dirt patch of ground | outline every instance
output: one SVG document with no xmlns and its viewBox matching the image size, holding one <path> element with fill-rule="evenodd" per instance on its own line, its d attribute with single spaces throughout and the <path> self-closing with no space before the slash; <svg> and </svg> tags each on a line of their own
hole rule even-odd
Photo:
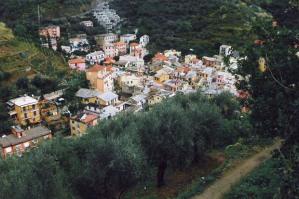
<svg viewBox="0 0 299 199">
<path fill-rule="evenodd" d="M 224 156 L 221 152 L 205 158 L 197 164 L 190 167 L 190 168 L 167 173 L 165 180 L 167 184 L 163 187 L 158 189 L 153 185 L 145 188 L 141 188 L 134 193 L 133 193 L 131 197 L 132 199 L 151 198 L 164 199 L 173 198 L 186 189 L 191 185 L 193 181 L 198 179 L 199 177 L 208 175 L 212 171 L 224 162 Z"/>
<path fill-rule="evenodd" d="M 223 176 L 210 186 L 201 194 L 192 198 L 193 199 L 219 199 L 223 198 L 224 194 L 228 193 L 234 185 L 240 181 L 243 177 L 247 175 L 256 168 L 261 165 L 261 163 L 268 159 L 272 158 L 272 153 L 275 149 L 279 149 L 281 145 L 281 140 L 278 140 L 272 145 L 266 148 L 260 152 L 254 155 L 243 161 L 238 165 L 231 170 L 227 171 Z"/>
</svg>

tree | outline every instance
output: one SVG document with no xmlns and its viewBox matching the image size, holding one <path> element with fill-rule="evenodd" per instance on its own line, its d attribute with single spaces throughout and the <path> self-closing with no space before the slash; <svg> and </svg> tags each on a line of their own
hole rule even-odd
<svg viewBox="0 0 299 199">
<path fill-rule="evenodd" d="M 189 119 L 190 124 L 188 125 L 190 129 L 192 137 L 193 145 L 193 162 L 198 163 L 201 157 L 208 148 L 212 148 L 219 143 L 219 138 L 221 134 L 222 118 L 219 109 L 216 105 L 209 103 L 199 103 L 191 105 L 187 116 Z"/>
<path fill-rule="evenodd" d="M 122 194 L 137 183 L 140 176 L 142 157 L 137 145 L 132 144 L 131 139 L 121 136 L 116 139 L 104 138 L 100 136 L 97 140 L 92 137 L 85 139 L 90 144 L 85 145 L 88 152 L 84 158 L 85 163 L 80 167 L 84 170 L 74 177 L 74 187 L 75 189 L 83 199 L 94 199 L 109 198 L 113 199 L 120 198 Z"/>
<path fill-rule="evenodd" d="M 240 72 L 248 81 L 245 80 L 240 83 L 241 88 L 247 89 L 251 94 L 253 99 L 252 110 L 252 118 L 255 129 L 259 135 L 270 137 L 281 135 L 286 141 L 282 148 L 282 153 L 281 160 L 284 165 L 284 177 L 282 181 L 281 194 L 282 198 L 294 198 L 298 193 L 298 188 L 299 180 L 298 154 L 299 136 L 299 116 L 298 112 L 299 104 L 299 91 L 298 87 L 299 83 L 298 74 L 299 59 L 297 55 L 298 49 L 298 31 L 296 28 L 292 29 L 284 27 L 273 27 L 271 22 L 262 22 L 257 24 L 253 30 L 258 33 L 259 38 L 264 44 L 256 44 L 250 43 L 246 51 L 247 59 L 241 62 Z M 265 59 L 266 71 L 260 71 L 258 60 Z"/>
<path fill-rule="evenodd" d="M 141 140 L 141 145 L 147 158 L 148 162 L 157 168 L 157 187 L 162 187 L 165 183 L 164 178 L 165 172 L 168 167 L 179 168 L 185 167 L 190 162 L 192 154 L 192 138 L 187 130 L 188 126 L 187 118 L 184 111 L 181 107 L 174 103 L 169 101 L 169 102 L 156 106 L 152 111 L 145 113 L 140 122 L 139 131 L 140 136 Z"/>
<path fill-rule="evenodd" d="M 24 89 L 24 90 L 28 89 L 29 85 L 29 81 L 27 77 L 22 77 L 18 79 L 16 83 L 18 89 Z"/>
<path fill-rule="evenodd" d="M 240 104 L 232 94 L 228 92 L 224 92 L 214 97 L 213 100 L 218 107 L 220 108 L 221 112 L 225 118 L 230 119 L 234 118 L 239 117 L 240 108 Z"/>
<path fill-rule="evenodd" d="M 10 119 L 6 109 L 5 110 L 5 106 L 1 101 L 0 103 L 0 133 L 6 133 L 9 132 L 10 128 L 12 124 L 11 120 Z M 0 135 L 1 137 L 1 134 Z"/>
</svg>

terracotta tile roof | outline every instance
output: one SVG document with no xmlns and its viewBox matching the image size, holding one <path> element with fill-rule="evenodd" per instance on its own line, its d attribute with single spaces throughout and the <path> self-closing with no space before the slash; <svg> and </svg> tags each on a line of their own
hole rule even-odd
<svg viewBox="0 0 299 199">
<path fill-rule="evenodd" d="M 70 64 L 74 64 L 81 63 L 85 63 L 85 59 L 81 58 L 74 58 L 76 59 L 72 59 L 67 62 Z"/>
<path fill-rule="evenodd" d="M 116 62 L 113 58 L 109 57 L 107 57 L 104 62 L 106 64 L 112 64 Z"/>
<path fill-rule="evenodd" d="M 191 68 L 189 67 L 179 67 L 175 70 L 178 72 L 182 72 L 187 74 L 190 70 L 191 72 Z"/>
<path fill-rule="evenodd" d="M 153 60 L 160 61 L 168 61 L 168 59 L 165 55 L 161 53 L 157 53 L 154 57 Z"/>
<path fill-rule="evenodd" d="M 113 71 L 113 67 L 111 66 L 104 66 L 96 64 L 96 65 L 93 66 L 86 71 L 88 72 L 92 72 L 105 71 L 103 70 L 109 71 Z"/>
<path fill-rule="evenodd" d="M 98 118 L 98 116 L 94 114 L 88 114 L 88 116 L 87 114 L 85 118 L 81 120 L 82 122 L 88 124 L 92 122 L 93 121 Z"/>
</svg>

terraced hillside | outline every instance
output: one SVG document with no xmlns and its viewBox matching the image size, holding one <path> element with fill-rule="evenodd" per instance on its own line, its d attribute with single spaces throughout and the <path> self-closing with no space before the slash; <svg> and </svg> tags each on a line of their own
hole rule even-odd
<svg viewBox="0 0 299 199">
<path fill-rule="evenodd" d="M 41 48 L 30 42 L 19 38 L 14 36 L 11 29 L 7 28 L 4 23 L 0 23 L 0 72 L 5 72 L 10 74 L 11 78 L 10 80 L 14 80 L 21 76 L 27 75 L 28 76 L 38 73 L 45 75 L 52 76 L 61 72 L 67 70 L 67 65 L 63 57 L 50 50 Z"/>
<path fill-rule="evenodd" d="M 125 31 L 132 31 L 137 27 L 140 34 L 148 34 L 151 38 L 151 47 L 153 51 L 175 48 L 187 53 L 192 47 L 196 53 L 204 55 L 216 52 L 220 44 L 225 43 L 233 45 L 235 47 L 241 47 L 247 39 L 254 39 L 255 35 L 250 34 L 251 25 L 257 18 L 270 16 L 258 6 L 239 0 L 224 1 L 220 0 L 185 0 L 184 2 L 176 0 L 130 0 L 126 1 L 120 0 L 114 0 L 111 5 L 125 21 L 123 25 Z"/>
</svg>

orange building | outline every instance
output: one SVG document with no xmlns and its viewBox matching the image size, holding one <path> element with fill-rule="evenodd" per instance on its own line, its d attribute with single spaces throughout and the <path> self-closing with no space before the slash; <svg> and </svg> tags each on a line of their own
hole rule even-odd
<svg viewBox="0 0 299 199">
<path fill-rule="evenodd" d="M 94 65 L 93 67 L 89 68 L 86 72 L 86 79 L 90 81 L 91 87 L 95 89 L 100 92 L 104 92 L 113 91 L 114 86 L 114 82 L 112 76 L 114 69 L 112 66 L 108 66 Z"/>
</svg>

